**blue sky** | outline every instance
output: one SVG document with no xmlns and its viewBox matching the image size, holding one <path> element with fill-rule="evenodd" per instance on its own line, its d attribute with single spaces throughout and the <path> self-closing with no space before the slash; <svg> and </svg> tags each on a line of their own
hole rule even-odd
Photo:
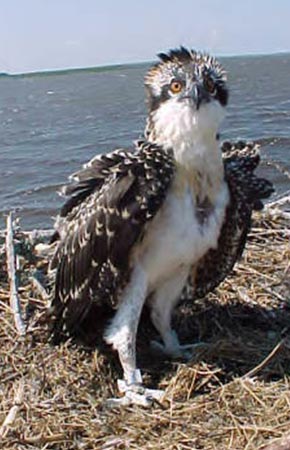
<svg viewBox="0 0 290 450">
<path fill-rule="evenodd" d="M 153 60 L 158 52 L 181 44 L 219 54 L 269 53 L 281 51 L 290 51 L 290 0 L 284 0 L 120 0 L 0 0 L 1 13 L 0 26 L 0 71 L 20 72 L 79 67 Z"/>
</svg>

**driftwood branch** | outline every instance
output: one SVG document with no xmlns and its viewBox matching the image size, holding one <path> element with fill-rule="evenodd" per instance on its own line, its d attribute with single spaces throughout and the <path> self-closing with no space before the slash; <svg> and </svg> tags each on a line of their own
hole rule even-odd
<svg viewBox="0 0 290 450">
<path fill-rule="evenodd" d="M 288 221 L 289 219 L 290 221 L 290 212 L 284 211 L 278 207 L 271 206 L 273 207 L 269 208 L 271 207 L 266 207 L 265 212 L 266 210 L 266 215 L 270 217 L 271 218 L 280 217 Z"/>
<path fill-rule="evenodd" d="M 290 194 L 288 191 L 287 193 L 282 196 L 284 197 L 281 197 L 271 202 L 267 203 L 266 208 L 267 209 L 275 208 L 285 206 L 283 205 L 290 204 Z"/>
<path fill-rule="evenodd" d="M 21 405 L 23 401 L 24 393 L 24 379 L 20 380 L 20 381 L 15 393 L 13 401 L 13 404 L 6 417 L 0 428 L 0 439 L 5 437 L 9 429 L 13 424 L 16 418 L 16 416 Z"/>
<path fill-rule="evenodd" d="M 10 306 L 13 312 L 15 325 L 17 330 L 20 335 L 25 335 L 25 325 L 23 321 L 18 293 L 17 284 L 17 276 L 15 260 L 15 255 L 13 239 L 13 229 L 12 214 L 10 213 L 7 218 L 6 241 L 6 247 L 7 269 L 10 286 Z"/>
</svg>

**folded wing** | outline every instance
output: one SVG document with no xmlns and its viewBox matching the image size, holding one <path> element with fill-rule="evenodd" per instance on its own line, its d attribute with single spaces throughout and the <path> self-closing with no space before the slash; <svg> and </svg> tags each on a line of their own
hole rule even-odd
<svg viewBox="0 0 290 450">
<path fill-rule="evenodd" d="M 218 248 L 209 250 L 206 254 L 200 261 L 192 277 L 192 281 L 194 297 L 202 297 L 211 291 L 221 283 L 230 272 L 236 262 L 240 257 L 244 249 L 251 224 L 252 212 L 263 208 L 263 200 L 268 198 L 274 191 L 272 184 L 267 180 L 259 177 L 254 173 L 260 162 L 259 149 L 258 145 L 251 143 L 245 143 L 240 141 L 235 143 L 225 142 L 222 147 L 225 172 L 225 177 L 229 187 L 230 195 L 230 202 L 227 208 L 217 247 Z"/>
<path fill-rule="evenodd" d="M 92 306 L 105 304 L 116 307 L 123 288 L 131 273 L 130 254 L 134 244 L 141 240 L 147 223 L 153 218 L 163 202 L 173 177 L 175 167 L 172 157 L 156 146 L 143 143 L 138 150 L 133 152 L 118 150 L 109 154 L 96 157 L 79 172 L 72 176 L 72 182 L 64 189 L 64 193 L 69 196 L 56 223 L 56 230 L 59 236 L 59 241 L 50 268 L 56 270 L 56 278 L 54 295 L 52 306 L 54 317 L 54 336 L 56 341 L 64 331 L 70 334 L 77 333 L 83 321 L 90 313 Z"/>
</svg>

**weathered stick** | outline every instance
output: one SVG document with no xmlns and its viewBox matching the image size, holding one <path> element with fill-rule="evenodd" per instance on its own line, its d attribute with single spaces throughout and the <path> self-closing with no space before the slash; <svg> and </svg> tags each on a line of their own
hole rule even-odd
<svg viewBox="0 0 290 450">
<path fill-rule="evenodd" d="M 64 433 L 60 433 L 49 435 L 45 435 L 40 433 L 39 435 L 33 436 L 26 436 L 26 434 L 22 440 L 21 438 L 21 442 L 26 444 L 35 445 L 42 445 L 49 443 L 53 443 L 62 442 L 66 440 L 68 436 Z M 46 444 L 45 447 L 46 449 Z"/>
<path fill-rule="evenodd" d="M 267 356 L 264 360 L 255 367 L 241 377 L 243 379 L 255 376 L 258 372 L 262 370 L 265 366 L 267 366 L 272 359 L 282 350 L 284 345 L 285 345 L 285 338 L 283 338 L 273 349 Z"/>
<path fill-rule="evenodd" d="M 29 239 L 34 243 L 36 241 L 44 239 L 45 240 L 49 240 L 52 236 L 55 230 L 53 229 L 33 229 L 35 230 L 27 231 L 21 230 L 21 234 Z M 0 238 L 4 238 L 6 235 L 6 230 L 0 230 Z"/>
<path fill-rule="evenodd" d="M 278 198 L 278 199 L 268 203 L 265 205 L 266 209 L 270 209 L 274 207 L 283 206 L 288 203 L 290 203 L 290 195 L 288 191 L 283 197 Z"/>
<path fill-rule="evenodd" d="M 275 441 L 271 443 L 271 442 L 267 445 L 259 449 L 262 450 L 289 450 L 290 448 L 290 434 L 288 434 L 283 437 L 283 438 L 276 440 Z"/>
<path fill-rule="evenodd" d="M 31 278 L 30 277 L 33 286 L 36 290 L 42 299 L 43 300 L 47 302 L 49 302 L 49 300 L 50 298 L 48 293 L 45 288 L 37 277 L 35 273 Z"/>
<path fill-rule="evenodd" d="M 5 437 L 8 431 L 10 426 L 12 426 L 16 418 L 16 416 L 21 405 L 23 401 L 24 391 L 24 379 L 20 380 L 20 381 L 14 397 L 13 404 L 0 428 L 0 439 Z"/>
<path fill-rule="evenodd" d="M 277 199 L 273 201 L 266 204 L 266 209 L 272 208 L 273 207 L 284 206 L 285 204 L 290 203 L 290 195 L 288 190 L 287 192 L 284 196 Z"/>
<path fill-rule="evenodd" d="M 10 213 L 7 218 L 6 244 L 7 271 L 10 285 L 10 306 L 13 312 L 15 325 L 17 330 L 20 335 L 25 335 L 25 325 L 22 318 L 20 303 L 18 294 L 17 285 L 17 277 L 15 265 L 15 256 L 13 240 L 13 229 L 12 214 Z"/>
<path fill-rule="evenodd" d="M 287 220 L 290 220 L 290 212 L 284 211 L 281 208 L 272 206 L 271 208 L 266 208 L 266 214 L 271 217 L 277 217 L 283 218 Z"/>
</svg>

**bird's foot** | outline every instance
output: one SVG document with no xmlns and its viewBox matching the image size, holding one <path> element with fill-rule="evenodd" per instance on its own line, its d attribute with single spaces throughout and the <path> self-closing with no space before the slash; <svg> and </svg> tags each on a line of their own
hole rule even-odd
<svg viewBox="0 0 290 450">
<path fill-rule="evenodd" d="M 120 393 L 124 396 L 120 398 L 112 398 L 107 401 L 108 406 L 112 407 L 117 406 L 122 406 L 137 405 L 145 407 L 149 407 L 155 402 L 160 402 L 160 401 L 164 395 L 164 391 L 160 390 L 150 389 L 145 388 L 142 384 L 142 379 L 140 370 L 136 369 L 126 374 L 126 379 L 117 381 L 118 388 Z"/>
<path fill-rule="evenodd" d="M 108 399 L 107 403 L 109 407 L 124 406 L 137 405 L 149 408 L 155 402 L 159 403 L 164 395 L 164 391 L 161 390 L 149 389 L 146 388 L 140 384 L 129 384 L 124 380 L 117 380 L 119 392 L 125 395 L 120 398 L 114 398 Z"/>
<path fill-rule="evenodd" d="M 191 360 L 197 351 L 206 347 L 207 347 L 207 344 L 202 342 L 191 344 L 182 345 L 178 343 L 174 343 L 174 345 L 167 345 L 162 343 L 158 341 L 153 340 L 151 343 L 151 347 L 153 350 L 155 352 L 171 358 L 172 359 L 181 359 L 187 361 Z"/>
</svg>

